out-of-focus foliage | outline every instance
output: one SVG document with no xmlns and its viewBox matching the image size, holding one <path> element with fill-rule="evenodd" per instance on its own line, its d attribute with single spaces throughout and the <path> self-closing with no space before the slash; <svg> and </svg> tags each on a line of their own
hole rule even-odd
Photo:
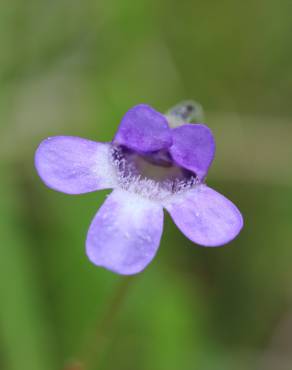
<svg viewBox="0 0 292 370">
<path fill-rule="evenodd" d="M 291 284 L 292 232 L 292 161 L 291 93 L 292 79 L 291 2 L 287 0 L 210 1 L 129 1 L 8 0 L 0 2 L 0 156 L 1 160 L 0 205 L 1 262 L 0 275 L 0 368 L 4 370 L 61 370 L 66 362 L 79 355 L 104 312 L 120 277 L 91 265 L 84 254 L 84 241 L 90 221 L 105 197 L 106 191 L 73 197 L 51 191 L 42 184 L 34 171 L 33 156 L 38 143 L 46 136 L 64 134 L 81 136 L 103 141 L 111 139 L 122 116 L 131 106 L 144 101 L 162 112 L 183 99 L 197 99 L 206 109 L 206 121 L 217 138 L 217 157 L 209 174 L 208 183 L 232 199 L 242 211 L 245 218 L 245 227 L 240 237 L 225 248 L 206 249 L 193 245 L 176 229 L 167 215 L 161 248 L 156 258 L 143 274 L 134 278 L 122 308 L 104 343 L 96 369 L 143 370 L 199 369 L 204 370 L 291 370 L 292 288 Z"/>
</svg>

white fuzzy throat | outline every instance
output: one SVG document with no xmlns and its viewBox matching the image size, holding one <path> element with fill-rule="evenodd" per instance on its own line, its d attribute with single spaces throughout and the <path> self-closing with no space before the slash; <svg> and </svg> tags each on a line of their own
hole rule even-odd
<svg viewBox="0 0 292 370">
<path fill-rule="evenodd" d="M 111 152 L 111 160 L 115 170 L 118 187 L 130 192 L 135 193 L 145 198 L 156 201 L 162 201 L 174 195 L 180 194 L 198 185 L 200 182 L 196 176 L 182 168 L 178 167 L 172 163 L 165 165 L 153 164 L 151 156 L 147 159 L 142 155 L 117 146 L 113 146 Z M 154 158 L 158 158 L 156 154 Z"/>
</svg>

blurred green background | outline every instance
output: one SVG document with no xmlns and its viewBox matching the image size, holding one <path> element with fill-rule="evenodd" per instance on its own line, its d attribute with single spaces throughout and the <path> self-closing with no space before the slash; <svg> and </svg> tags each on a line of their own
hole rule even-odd
<svg viewBox="0 0 292 370">
<path fill-rule="evenodd" d="M 56 135 L 75 135 L 103 141 L 111 139 L 123 114 L 136 103 L 146 103 L 163 112 L 181 100 L 196 99 L 205 107 L 207 124 L 213 129 L 217 142 L 217 156 L 208 177 L 208 183 L 234 201 L 244 214 L 245 227 L 239 238 L 224 248 L 206 249 L 194 245 L 183 236 L 166 214 L 165 230 L 158 255 L 145 271 L 133 279 L 112 324 L 105 326 L 96 344 L 98 355 L 93 369 L 146 370 L 291 370 L 292 366 L 292 225 L 292 128 L 291 124 L 292 50 L 291 0 L 158 1 L 30 0 L 2 0 L 0 4 L 0 154 L 1 161 L 0 208 L 1 261 L 0 279 L 0 370 L 62 370 L 66 364 L 80 356 L 106 311 L 123 278 L 92 265 L 84 254 L 84 242 L 90 221 L 106 195 L 106 191 L 74 197 L 51 191 L 42 184 L 34 169 L 33 158 L 36 147 L 44 137 Z"/>
</svg>

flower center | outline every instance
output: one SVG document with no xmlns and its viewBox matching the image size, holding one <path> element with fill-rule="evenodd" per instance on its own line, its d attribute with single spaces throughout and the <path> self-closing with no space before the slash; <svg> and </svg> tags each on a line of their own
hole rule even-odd
<svg viewBox="0 0 292 370">
<path fill-rule="evenodd" d="M 122 146 L 113 146 L 112 151 L 112 160 L 116 171 L 118 183 L 120 187 L 131 192 L 137 193 L 145 197 L 155 200 L 162 200 L 170 196 L 187 190 L 195 186 L 199 182 L 195 174 L 183 168 L 176 165 L 173 161 L 167 150 L 149 153 L 138 153 L 132 150 Z"/>
</svg>

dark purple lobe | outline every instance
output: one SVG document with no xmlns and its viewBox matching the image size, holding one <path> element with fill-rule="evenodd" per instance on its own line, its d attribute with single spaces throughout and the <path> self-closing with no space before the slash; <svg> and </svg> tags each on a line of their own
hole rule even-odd
<svg viewBox="0 0 292 370">
<path fill-rule="evenodd" d="M 200 180 L 203 180 L 206 175 L 215 155 L 215 141 L 212 132 L 207 126 L 200 124 L 186 124 L 171 130 L 173 140 L 173 144 L 169 150 L 173 159 L 178 165 L 187 169 L 195 173 Z"/>
<path fill-rule="evenodd" d="M 162 114 L 156 111 L 148 105 L 141 104 L 134 107 L 127 112 L 123 118 L 120 124 L 114 140 L 114 142 L 139 152 L 149 152 L 167 148 L 171 146 L 172 142 L 171 132 L 166 119 Z"/>
</svg>

